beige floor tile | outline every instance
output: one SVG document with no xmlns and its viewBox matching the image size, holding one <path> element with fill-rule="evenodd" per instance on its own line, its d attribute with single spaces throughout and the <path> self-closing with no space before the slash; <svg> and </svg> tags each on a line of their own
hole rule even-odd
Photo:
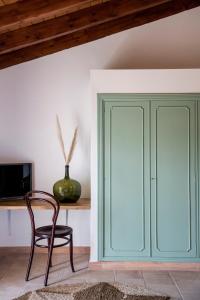
<svg viewBox="0 0 200 300">
<path fill-rule="evenodd" d="M 145 283 L 143 277 L 142 272 L 138 271 L 133 271 L 130 270 L 126 271 L 114 271 L 115 277 L 115 281 L 126 284 L 137 286 L 145 286 Z"/>
<path fill-rule="evenodd" d="M 25 292 L 39 288 L 43 287 L 44 277 L 44 273 L 46 268 L 47 254 L 35 254 L 30 277 L 32 279 L 25 283 L 25 277 L 29 254 L 22 254 L 3 256 L 0 257 L 0 300 L 4 300 L 11 299 L 15 297 L 20 293 Z M 57 254 L 53 256 L 53 266 L 50 271 L 49 278 L 49 284 L 72 283 L 78 283 L 73 277 L 69 261 L 69 256 Z M 85 270 L 87 268 L 89 259 L 88 255 L 75 255 L 74 259 L 75 269 L 77 270 Z M 78 271 L 76 274 L 80 272 Z"/>
<path fill-rule="evenodd" d="M 183 296 L 183 300 L 200 300 L 200 294 L 195 292 L 191 292 L 193 293 L 185 293 L 181 296 Z"/>
<path fill-rule="evenodd" d="M 115 271 L 116 280 L 127 280 L 132 279 L 130 280 L 135 279 L 143 279 L 143 276 L 141 271 L 134 271 L 128 270 L 126 271 Z"/>
<path fill-rule="evenodd" d="M 188 281 L 200 280 L 200 272 L 198 271 L 171 271 L 170 274 L 175 280 L 190 280 Z"/>
<path fill-rule="evenodd" d="M 135 271 L 100 271 L 88 270 L 88 261 L 89 257 L 86 255 L 75 255 L 74 260 L 75 269 L 78 272 L 72 273 L 70 266 L 68 255 L 60 254 L 53 254 L 53 266 L 50 271 L 49 278 L 49 285 L 68 284 L 72 284 L 86 282 L 94 282 L 105 281 L 109 282 L 118 281 L 130 285 L 145 285 L 152 290 L 161 292 L 172 296 L 172 299 L 181 299 L 179 289 L 185 300 L 200 300 L 199 294 L 200 292 L 200 272 L 163 272 L 159 271 L 153 272 L 149 271 L 145 272 Z M 36 254 L 35 256 L 31 273 L 31 280 L 27 282 L 24 281 L 29 255 L 27 254 L 14 254 L 0 256 L 0 300 L 10 300 L 20 295 L 29 291 L 38 289 L 43 287 L 44 276 L 47 259 L 47 254 Z"/>
<path fill-rule="evenodd" d="M 23 276 L 22 278 L 19 274 L 15 273 L 11 273 L 13 274 L 6 274 L 0 281 L 0 291 L 2 291 L 4 289 L 17 288 L 15 289 L 21 288 L 25 285 L 25 281 Z"/>
<path fill-rule="evenodd" d="M 187 298 L 187 300 L 188 300 L 190 296 L 193 300 L 194 299 L 200 300 L 200 272 L 170 272 L 170 274 L 179 290 L 181 295 L 182 295 L 183 299 Z"/>
<path fill-rule="evenodd" d="M 174 284 L 169 273 L 168 272 L 160 271 L 154 271 L 156 272 L 148 271 L 143 271 L 143 276 L 146 283 L 153 284 L 169 285 L 173 285 Z"/>
<path fill-rule="evenodd" d="M 175 286 L 173 281 L 169 273 L 168 272 L 160 271 L 150 272 L 152 271 L 148 271 L 144 272 L 143 270 L 143 275 L 146 286 L 147 287 L 153 290 L 164 293 L 168 295 L 174 299 L 182 299 L 181 295 L 177 287 Z"/>
<path fill-rule="evenodd" d="M 79 280 L 85 280 L 87 282 L 97 282 L 101 281 L 110 282 L 114 282 L 115 278 L 114 276 L 114 272 L 112 271 L 97 271 L 88 270 L 84 271 L 81 271 L 74 274 L 73 278 Z"/>
<path fill-rule="evenodd" d="M 152 290 L 155 291 L 163 293 L 173 298 L 174 299 L 182 299 L 181 295 L 175 286 L 171 285 L 173 286 L 164 285 L 160 284 L 147 284 L 146 286 Z"/>
<path fill-rule="evenodd" d="M 43 282 L 36 284 L 31 282 L 27 282 L 24 286 L 23 291 L 23 293 L 30 292 L 28 291 L 33 291 L 44 287 Z"/>
<path fill-rule="evenodd" d="M 55 254 L 52 261 L 53 265 L 54 266 L 50 268 L 49 278 L 49 282 L 53 283 L 65 280 L 69 278 L 73 275 L 70 264 L 69 257 L 66 256 L 61 254 L 61 255 Z M 34 285 L 35 284 L 39 284 L 43 282 L 46 269 L 46 262 L 47 257 L 43 254 L 37 257 L 36 257 L 34 261 L 31 269 L 30 278 Z M 77 255 L 74 259 L 74 263 L 75 269 L 76 271 L 85 270 L 88 266 L 88 256 L 84 255 Z"/>
<path fill-rule="evenodd" d="M 12 300 L 12 299 L 20 296 L 24 294 L 22 293 L 24 293 L 22 288 L 10 288 L 6 290 L 1 290 L 0 293 L 0 299 L 3 300 Z"/>
</svg>

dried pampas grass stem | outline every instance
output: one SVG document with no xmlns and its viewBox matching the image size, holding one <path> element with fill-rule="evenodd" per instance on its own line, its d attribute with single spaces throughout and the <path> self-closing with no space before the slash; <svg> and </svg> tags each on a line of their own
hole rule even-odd
<svg viewBox="0 0 200 300">
<path fill-rule="evenodd" d="M 78 128 L 75 129 L 72 141 L 68 155 L 66 154 L 65 149 L 64 142 L 63 138 L 62 131 L 58 115 L 56 116 L 57 124 L 57 129 L 58 137 L 62 151 L 66 166 L 67 165 L 71 162 L 73 155 L 77 140 L 77 138 Z"/>
<path fill-rule="evenodd" d="M 65 149 L 62 133 L 62 131 L 58 115 L 56 116 L 57 124 L 57 129 L 58 137 L 62 151 L 64 158 L 66 164 L 67 159 L 66 158 Z"/>
<path fill-rule="evenodd" d="M 69 163 L 70 163 L 73 156 L 74 150 L 76 145 L 77 139 L 78 128 L 76 128 L 74 132 L 74 134 L 71 145 L 67 160 L 67 165 L 69 165 Z"/>
</svg>

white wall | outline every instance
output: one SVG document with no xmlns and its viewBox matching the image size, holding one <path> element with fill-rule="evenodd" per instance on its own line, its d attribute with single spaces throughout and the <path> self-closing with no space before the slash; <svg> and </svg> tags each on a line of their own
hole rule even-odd
<svg viewBox="0 0 200 300">
<path fill-rule="evenodd" d="M 80 131 L 78 143 L 71 167 L 71 176 L 81 182 L 83 191 L 82 196 L 90 196 L 90 135 L 92 111 L 90 100 L 89 80 L 91 69 L 144 68 L 200 68 L 200 41 L 199 37 L 200 23 L 200 7 L 150 24 L 148 24 L 90 43 L 64 51 L 0 71 L 0 162 L 30 161 L 34 162 L 34 174 L 35 188 L 51 192 L 53 183 L 62 177 L 64 172 L 64 164 L 56 135 L 55 114 L 59 113 L 64 130 L 67 147 L 72 136 L 74 127 L 78 123 Z M 7 212 L 0 212 L 0 246 L 15 245 L 28 245 L 30 238 L 30 228 L 26 212 L 20 211 L 13 211 L 11 215 L 11 235 L 8 235 Z M 89 224 L 91 214 L 87 211 L 81 212 L 70 212 L 69 223 L 75 230 L 75 245 L 85 246 L 90 244 Z M 65 215 L 63 211 L 60 216 L 60 223 L 65 222 Z M 48 212 L 39 212 L 44 216 L 39 219 L 46 220 Z"/>
</svg>

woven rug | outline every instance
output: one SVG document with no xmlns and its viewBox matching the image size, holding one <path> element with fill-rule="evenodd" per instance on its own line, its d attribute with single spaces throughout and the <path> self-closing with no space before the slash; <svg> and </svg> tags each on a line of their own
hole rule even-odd
<svg viewBox="0 0 200 300">
<path fill-rule="evenodd" d="M 160 294 L 147 289 L 142 287 L 130 286 L 118 283 L 111 283 L 99 282 L 101 283 L 90 284 L 86 284 L 66 285 L 50 287 L 40 289 L 36 291 L 30 292 L 18 298 L 13 299 L 15 300 L 76 300 L 125 300 L 166 300 L 171 298 Z"/>
</svg>

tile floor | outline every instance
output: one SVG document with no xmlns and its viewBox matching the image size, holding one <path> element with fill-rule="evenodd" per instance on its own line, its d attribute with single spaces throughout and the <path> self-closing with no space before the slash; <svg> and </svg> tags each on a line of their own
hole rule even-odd
<svg viewBox="0 0 200 300">
<path fill-rule="evenodd" d="M 85 282 L 94 282 L 103 281 L 110 282 L 117 281 L 133 285 L 138 285 L 147 287 L 153 290 L 162 292 L 170 295 L 172 299 L 195 300 L 200 300 L 200 272 L 195 272 L 173 271 L 170 272 L 164 271 L 93 271 L 88 269 L 88 255 L 75 255 L 75 265 L 77 272 L 73 274 L 71 273 L 68 257 L 63 254 L 55 254 L 53 257 L 53 265 L 49 278 L 49 284 L 57 284 Z M 31 274 L 32 279 L 28 282 L 24 281 L 28 257 L 28 254 L 8 254 L 0 256 L 0 300 L 10 300 L 28 291 L 43 287 L 43 277 L 47 255 L 36 253 Z"/>
</svg>

